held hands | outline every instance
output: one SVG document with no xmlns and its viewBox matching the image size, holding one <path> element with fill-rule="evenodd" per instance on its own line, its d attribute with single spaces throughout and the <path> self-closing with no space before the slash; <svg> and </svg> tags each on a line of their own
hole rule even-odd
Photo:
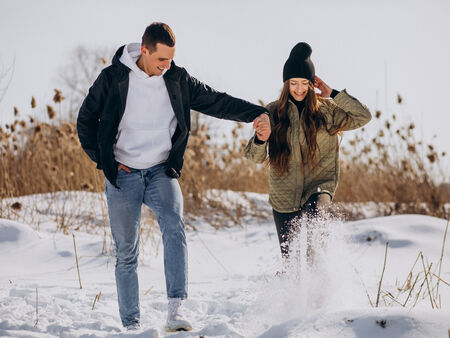
<svg viewBox="0 0 450 338">
<path fill-rule="evenodd" d="M 271 133 L 270 123 L 269 116 L 266 114 L 262 114 L 253 120 L 253 129 L 255 129 L 257 137 L 259 140 L 264 142 L 267 141 Z"/>
<path fill-rule="evenodd" d="M 315 76 L 315 85 L 314 83 L 315 88 L 317 88 L 321 91 L 316 95 L 326 98 L 330 97 L 332 92 L 332 88 L 327 85 L 324 81 L 317 76 Z"/>
</svg>

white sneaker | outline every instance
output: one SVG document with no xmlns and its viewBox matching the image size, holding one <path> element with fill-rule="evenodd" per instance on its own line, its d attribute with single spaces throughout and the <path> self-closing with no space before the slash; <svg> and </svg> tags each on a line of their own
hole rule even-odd
<svg viewBox="0 0 450 338">
<path fill-rule="evenodd" d="M 132 323 L 134 324 L 127 325 L 125 328 L 126 331 L 137 331 L 141 329 L 139 328 L 141 328 L 139 323 Z"/>
<path fill-rule="evenodd" d="M 191 331 L 192 327 L 190 323 L 185 319 L 182 313 L 182 298 L 169 298 L 168 307 L 168 313 L 167 322 L 165 328 L 167 332 L 184 331 Z"/>
</svg>

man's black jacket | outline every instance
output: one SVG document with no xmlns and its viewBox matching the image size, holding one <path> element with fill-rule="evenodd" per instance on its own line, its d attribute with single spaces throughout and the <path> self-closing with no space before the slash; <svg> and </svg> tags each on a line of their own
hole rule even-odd
<svg viewBox="0 0 450 338">
<path fill-rule="evenodd" d="M 114 157 L 113 146 L 115 142 L 119 124 L 122 118 L 125 108 L 129 83 L 129 75 L 130 69 L 118 60 L 123 53 L 124 45 L 117 50 L 111 65 L 102 71 L 92 86 L 80 109 L 77 121 L 77 131 L 83 149 L 92 160 L 97 163 L 97 168 L 103 170 L 106 177 L 111 183 L 117 186 L 116 182 L 118 164 Z M 171 67 L 163 76 L 178 124 L 172 139 L 172 147 L 167 161 L 168 165 L 167 175 L 176 178 L 180 177 L 184 154 L 190 132 L 190 109 L 195 110 L 205 114 L 219 118 L 244 122 L 250 122 L 262 113 L 266 112 L 265 108 L 250 103 L 230 96 L 225 93 L 218 92 L 189 75 L 185 69 L 177 66 L 172 62 Z"/>
</svg>

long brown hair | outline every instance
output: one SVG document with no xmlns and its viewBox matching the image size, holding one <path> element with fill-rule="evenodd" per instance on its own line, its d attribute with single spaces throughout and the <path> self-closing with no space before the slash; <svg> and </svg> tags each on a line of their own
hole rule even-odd
<svg viewBox="0 0 450 338">
<path fill-rule="evenodd" d="M 288 167 L 289 157 L 291 153 L 291 145 L 289 144 L 287 132 L 290 125 L 290 121 L 288 116 L 289 96 L 289 79 L 284 84 L 281 94 L 278 100 L 274 115 L 274 128 L 269 139 L 269 164 L 277 169 L 282 174 L 287 173 Z M 319 96 L 315 93 L 313 84 L 310 81 L 308 91 L 305 97 L 305 105 L 304 114 L 300 115 L 301 125 L 305 133 L 307 148 L 306 154 L 301 153 L 303 166 L 306 162 L 316 165 L 316 155 L 318 147 L 317 142 L 317 133 L 320 128 L 324 127 L 330 135 L 335 135 L 340 132 L 345 128 L 345 124 L 328 129 L 326 122 L 325 116 L 319 109 L 319 105 L 326 100 Z"/>
</svg>

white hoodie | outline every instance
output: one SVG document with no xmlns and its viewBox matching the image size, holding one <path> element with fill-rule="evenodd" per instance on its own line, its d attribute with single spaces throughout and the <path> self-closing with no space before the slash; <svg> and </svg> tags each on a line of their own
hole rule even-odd
<svg viewBox="0 0 450 338">
<path fill-rule="evenodd" d="M 145 169 L 166 161 L 172 146 L 171 140 L 177 125 L 177 121 L 170 100 L 163 76 L 149 76 L 138 67 L 136 63 L 141 54 L 139 43 L 132 43 L 125 46 L 119 61 L 131 69 L 129 73 L 129 86 L 124 114 L 118 128 L 118 132 L 116 138 L 117 142 L 114 146 L 114 154 L 117 161 L 129 167 L 137 169 Z"/>
</svg>

